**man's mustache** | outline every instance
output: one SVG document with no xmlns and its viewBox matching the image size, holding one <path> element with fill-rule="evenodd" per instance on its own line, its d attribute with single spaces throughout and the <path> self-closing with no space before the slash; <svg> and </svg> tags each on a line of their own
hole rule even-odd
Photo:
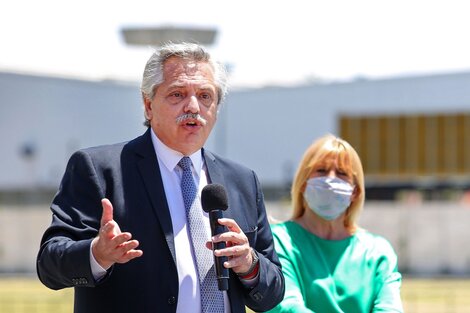
<svg viewBox="0 0 470 313">
<path fill-rule="evenodd" d="M 200 114 L 196 113 L 186 113 L 176 118 L 176 123 L 179 124 L 183 123 L 187 120 L 197 120 L 200 124 L 204 126 L 207 122 Z"/>
</svg>

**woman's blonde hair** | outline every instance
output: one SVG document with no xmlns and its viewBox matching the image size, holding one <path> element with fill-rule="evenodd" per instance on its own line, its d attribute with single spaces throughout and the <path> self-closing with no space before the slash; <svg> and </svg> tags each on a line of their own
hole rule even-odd
<svg viewBox="0 0 470 313">
<path fill-rule="evenodd" d="M 307 205 L 303 195 L 307 181 L 316 167 L 327 160 L 336 160 L 338 167 L 350 177 L 351 181 L 355 188 L 350 206 L 347 208 L 344 222 L 345 226 L 349 231 L 353 232 L 357 227 L 356 221 L 363 206 L 365 197 L 364 180 L 364 175 L 361 161 L 357 153 L 349 143 L 342 139 L 332 135 L 328 134 L 313 142 L 305 152 L 295 175 L 291 191 L 293 210 L 292 215 L 292 219 L 298 218 L 304 214 Z"/>
</svg>

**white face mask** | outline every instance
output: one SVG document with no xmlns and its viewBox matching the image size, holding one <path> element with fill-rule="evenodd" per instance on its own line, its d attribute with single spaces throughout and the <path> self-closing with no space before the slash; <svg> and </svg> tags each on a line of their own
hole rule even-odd
<svg viewBox="0 0 470 313">
<path fill-rule="evenodd" d="M 304 197 L 308 204 L 311 210 L 321 217 L 327 220 L 333 220 L 340 216 L 349 207 L 354 188 L 350 183 L 341 179 L 322 176 L 320 177 L 310 178 L 307 182 L 306 188 L 304 192 Z"/>
</svg>

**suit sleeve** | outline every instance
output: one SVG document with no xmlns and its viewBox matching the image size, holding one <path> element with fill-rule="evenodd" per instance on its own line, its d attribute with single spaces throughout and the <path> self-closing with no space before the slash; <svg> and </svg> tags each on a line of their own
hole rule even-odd
<svg viewBox="0 0 470 313">
<path fill-rule="evenodd" d="M 42 283 L 52 289 L 58 289 L 75 286 L 94 286 L 94 281 L 90 266 L 90 246 L 92 239 L 98 234 L 102 209 L 100 200 L 103 196 L 92 160 L 84 151 L 78 151 L 71 157 L 68 164 L 58 192 L 51 203 L 52 221 L 42 237 L 40 249 L 37 258 L 37 270 L 38 276 Z"/>
<path fill-rule="evenodd" d="M 259 257 L 259 282 L 248 294 L 246 298 L 246 305 L 252 310 L 260 312 L 269 310 L 279 303 L 283 299 L 285 286 L 284 280 L 279 259 L 274 248 L 273 236 L 267 218 L 263 196 L 258 179 L 253 172 L 256 190 L 256 199 L 258 219 L 257 222 L 257 235 L 256 243 L 254 248 L 257 252 Z"/>
</svg>

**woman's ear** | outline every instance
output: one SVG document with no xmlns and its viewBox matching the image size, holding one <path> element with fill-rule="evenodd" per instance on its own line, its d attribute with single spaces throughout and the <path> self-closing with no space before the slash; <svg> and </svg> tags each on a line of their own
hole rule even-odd
<svg viewBox="0 0 470 313">
<path fill-rule="evenodd" d="M 351 196 L 351 202 L 353 202 L 358 198 L 360 194 L 360 190 L 357 186 L 356 184 L 354 187 L 354 188 L 353 192 Z"/>
<path fill-rule="evenodd" d="M 307 183 L 306 180 L 302 185 L 302 188 L 301 186 L 300 190 L 302 194 L 305 192 Z"/>
</svg>

